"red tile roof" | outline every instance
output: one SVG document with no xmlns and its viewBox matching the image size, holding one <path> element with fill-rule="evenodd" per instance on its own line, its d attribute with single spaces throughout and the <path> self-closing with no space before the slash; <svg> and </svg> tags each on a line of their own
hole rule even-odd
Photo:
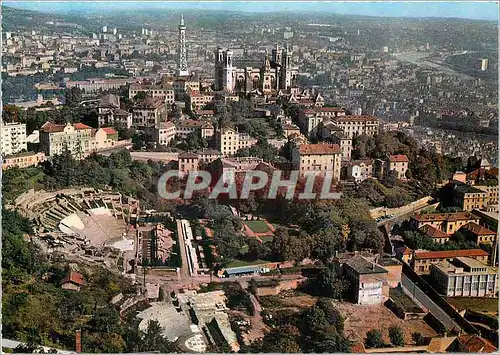
<svg viewBox="0 0 500 355">
<path fill-rule="evenodd" d="M 462 335 L 457 338 L 457 340 L 464 349 L 466 351 L 470 353 L 491 353 L 497 351 L 496 347 L 487 340 L 478 336 L 474 335 Z"/>
<path fill-rule="evenodd" d="M 485 227 L 479 225 L 473 222 L 469 222 L 469 223 L 465 225 L 460 229 L 464 229 L 467 230 L 476 235 L 493 235 L 497 233 L 493 231 L 492 231 Z"/>
<path fill-rule="evenodd" d="M 413 252 L 413 250 L 407 247 L 405 247 L 402 253 L 404 255 L 411 255 Z"/>
<path fill-rule="evenodd" d="M 335 154 L 339 154 L 341 153 L 340 146 L 337 144 L 303 144 L 299 146 L 299 151 L 301 155 L 320 155 Z"/>
<path fill-rule="evenodd" d="M 449 238 L 450 236 L 440 230 L 433 227 L 429 225 L 423 225 L 419 230 L 423 233 L 432 238 Z"/>
<path fill-rule="evenodd" d="M 50 122 L 46 122 L 45 124 L 41 126 L 40 131 L 49 133 L 62 132 L 66 126 L 65 124 L 57 124 Z M 76 123 L 72 125 L 75 130 L 77 130 L 92 129 L 93 128 L 82 123 Z"/>
<path fill-rule="evenodd" d="M 392 162 L 409 162 L 408 156 L 399 154 L 400 155 L 393 155 L 389 156 L 389 161 Z"/>
<path fill-rule="evenodd" d="M 470 220 L 476 220 L 479 218 L 474 216 L 469 212 L 464 211 L 466 212 L 443 213 L 438 213 L 420 214 L 413 217 L 416 221 L 423 222 L 446 221 Z"/>
<path fill-rule="evenodd" d="M 82 123 L 75 123 L 73 126 L 75 130 L 91 129 L 91 127 L 86 125 Z"/>
<path fill-rule="evenodd" d="M 445 259 L 459 257 L 476 257 L 485 256 L 486 258 L 490 254 L 481 249 L 468 249 L 464 250 L 459 250 L 437 251 L 415 251 L 414 259 Z"/>
<path fill-rule="evenodd" d="M 63 279 L 61 283 L 64 284 L 69 283 L 73 283 L 78 285 L 81 286 L 85 284 L 85 281 L 82 275 L 79 273 L 72 271 L 71 271 L 69 275 Z"/>
<path fill-rule="evenodd" d="M 118 133 L 114 128 L 110 127 L 106 127 L 102 129 L 108 134 L 111 135 L 113 135 Z"/>
</svg>

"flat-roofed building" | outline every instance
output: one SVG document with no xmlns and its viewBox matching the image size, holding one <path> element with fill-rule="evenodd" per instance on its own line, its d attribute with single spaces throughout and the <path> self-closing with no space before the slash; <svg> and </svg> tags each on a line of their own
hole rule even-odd
<svg viewBox="0 0 500 355">
<path fill-rule="evenodd" d="M 12 122 L 14 123 L 6 123 L 0 120 L 1 148 L 1 154 L 4 156 L 15 154 L 27 149 L 26 132 L 26 124 L 22 123 Z"/>
<path fill-rule="evenodd" d="M 457 257 L 466 257 L 475 259 L 480 261 L 486 264 L 488 261 L 489 253 L 481 249 L 466 249 L 464 250 L 433 251 L 419 250 L 414 251 L 413 256 L 411 260 L 411 265 L 414 270 L 417 274 L 429 274 L 431 265 L 443 261 L 450 261 Z"/>
<path fill-rule="evenodd" d="M 436 285 L 437 290 L 449 297 L 495 297 L 498 293 L 498 270 L 475 259 L 467 257 L 457 257 L 450 261 L 443 261 L 432 265 L 430 275 L 433 285 Z"/>
<path fill-rule="evenodd" d="M 339 144 L 303 144 L 293 148 L 292 153 L 292 164 L 295 169 L 301 172 L 318 171 L 323 174 L 329 171 L 333 171 L 333 177 L 338 181 L 340 181 L 341 166 L 341 159 L 342 155 Z"/>
</svg>

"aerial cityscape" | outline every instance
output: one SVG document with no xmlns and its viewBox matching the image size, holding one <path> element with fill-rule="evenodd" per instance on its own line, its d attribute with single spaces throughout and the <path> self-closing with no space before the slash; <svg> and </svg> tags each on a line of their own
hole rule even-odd
<svg viewBox="0 0 500 355">
<path fill-rule="evenodd" d="M 2 353 L 457 353 L 498 353 L 498 126 L 498 3 L 195 2 L 27 2 L 2 2 L 2 119 L 0 128 L 2 191 Z"/>
</svg>

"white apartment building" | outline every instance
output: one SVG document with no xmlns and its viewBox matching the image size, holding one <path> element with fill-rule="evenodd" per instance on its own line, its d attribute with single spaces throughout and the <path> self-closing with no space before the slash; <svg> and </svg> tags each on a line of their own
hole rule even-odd
<svg viewBox="0 0 500 355">
<path fill-rule="evenodd" d="M 152 139 L 155 143 L 160 145 L 167 146 L 170 142 L 175 137 L 176 133 L 176 127 L 173 122 L 167 121 L 169 122 L 162 122 L 160 123 L 152 129 Z"/>
<path fill-rule="evenodd" d="M 231 156 L 235 154 L 239 149 L 251 147 L 257 143 L 257 139 L 253 138 L 247 134 L 240 133 L 232 129 L 226 128 L 221 130 L 217 134 L 217 144 L 218 148 L 223 156 Z"/>
<path fill-rule="evenodd" d="M 359 160 L 357 161 L 352 161 L 347 167 L 347 174 L 348 178 L 353 178 L 355 182 L 359 183 L 367 179 L 372 177 L 373 171 L 373 162 L 370 160 Z"/>
<path fill-rule="evenodd" d="M 18 153 L 23 150 L 27 150 L 26 133 L 26 124 L 20 123 L 4 123 L 2 119 L 0 128 L 1 134 L 1 153 L 3 157 Z"/>
<path fill-rule="evenodd" d="M 498 270 L 479 261 L 472 258 L 464 257 L 456 257 L 452 262 L 444 261 L 431 265 L 431 278 L 438 289 L 449 297 L 493 297 L 498 294 Z"/>
</svg>

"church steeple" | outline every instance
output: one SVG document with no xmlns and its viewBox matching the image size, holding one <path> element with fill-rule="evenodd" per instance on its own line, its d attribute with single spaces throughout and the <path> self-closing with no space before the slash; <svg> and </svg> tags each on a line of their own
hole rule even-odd
<svg viewBox="0 0 500 355">
<path fill-rule="evenodd" d="M 263 69 L 266 71 L 270 70 L 271 67 L 270 62 L 270 61 L 267 49 L 266 49 L 265 53 L 265 57 L 263 65 Z"/>
</svg>

